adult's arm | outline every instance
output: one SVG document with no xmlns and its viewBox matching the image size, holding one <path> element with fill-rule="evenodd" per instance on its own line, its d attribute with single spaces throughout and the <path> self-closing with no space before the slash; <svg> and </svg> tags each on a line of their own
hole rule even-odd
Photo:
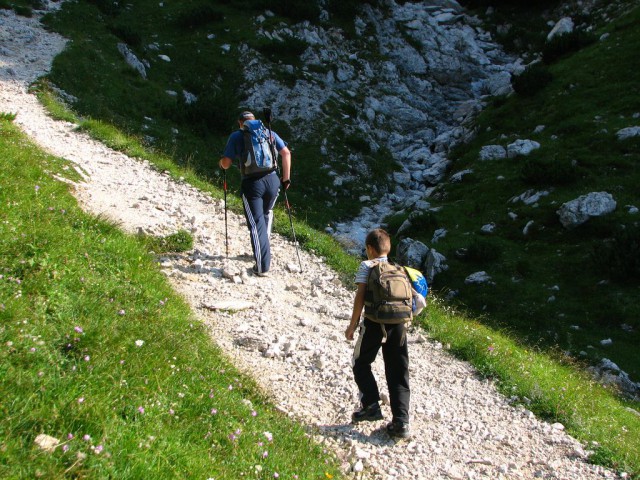
<svg viewBox="0 0 640 480">
<path fill-rule="evenodd" d="M 279 151 L 282 161 L 282 181 L 285 182 L 290 180 L 291 158 L 291 153 L 289 149 L 285 146 Z"/>
</svg>

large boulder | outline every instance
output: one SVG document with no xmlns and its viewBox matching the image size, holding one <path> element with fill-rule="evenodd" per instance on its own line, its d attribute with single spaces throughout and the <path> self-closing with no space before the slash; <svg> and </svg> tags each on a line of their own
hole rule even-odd
<svg viewBox="0 0 640 480">
<path fill-rule="evenodd" d="M 145 66 L 129 48 L 126 44 L 122 43 L 118 43 L 117 48 L 120 53 L 124 58 L 127 64 L 128 64 L 140 74 L 142 78 L 147 79 L 147 74 Z"/>
<path fill-rule="evenodd" d="M 573 20 L 569 17 L 564 17 L 558 21 L 552 29 L 547 36 L 547 41 L 549 41 L 554 38 L 554 37 L 573 32 L 574 28 L 574 24 Z"/>
<path fill-rule="evenodd" d="M 438 252 L 433 248 L 429 250 L 426 261 L 425 269 L 424 273 L 426 278 L 429 283 L 433 282 L 436 274 L 440 273 L 448 269 L 448 265 L 446 263 L 446 257 Z"/>
<path fill-rule="evenodd" d="M 506 158 L 507 154 L 506 150 L 503 146 L 499 145 L 486 145 L 481 148 L 479 156 L 479 159 L 483 161 L 490 160 L 495 160 L 502 159 Z"/>
<path fill-rule="evenodd" d="M 512 143 L 507 146 L 507 157 L 511 158 L 522 155 L 526 156 L 530 154 L 534 150 L 540 148 L 540 143 L 531 140 L 525 139 L 519 139 Z"/>
<path fill-rule="evenodd" d="M 640 136 L 640 126 L 634 126 L 632 127 L 628 127 L 618 130 L 616 134 L 619 140 L 625 140 L 633 137 Z"/>
<path fill-rule="evenodd" d="M 604 192 L 593 192 L 565 203 L 557 211 L 561 224 L 568 229 L 573 228 L 586 222 L 590 218 L 605 215 L 614 211 L 617 205 L 611 194 Z"/>
<path fill-rule="evenodd" d="M 429 248 L 423 243 L 409 238 L 405 238 L 398 243 L 396 256 L 399 263 L 421 270 L 424 263 L 429 252 Z"/>
</svg>

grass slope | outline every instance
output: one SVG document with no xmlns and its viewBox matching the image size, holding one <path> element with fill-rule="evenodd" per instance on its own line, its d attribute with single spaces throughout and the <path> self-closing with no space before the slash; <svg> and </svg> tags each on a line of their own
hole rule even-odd
<svg viewBox="0 0 640 480">
<path fill-rule="evenodd" d="M 0 200 L 3 206 L 0 219 L 0 478 L 273 478 L 326 478 L 337 473 L 336 465 L 302 428 L 277 411 L 251 380 L 238 372 L 212 343 L 207 332 L 178 295 L 174 293 L 141 242 L 120 232 L 114 225 L 82 213 L 65 184 L 53 179 L 52 174 L 70 176 L 65 163 L 40 151 L 27 142 L 5 115 L 0 122 Z M 33 444 L 39 434 L 53 435 L 60 443 L 54 452 L 46 453 Z"/>
<path fill-rule="evenodd" d="M 436 215 L 436 225 L 445 226 L 449 231 L 446 237 L 433 246 L 447 257 L 450 269 L 436 278 L 436 287 L 458 290 L 460 301 L 473 312 L 482 312 L 483 323 L 508 329 L 532 345 L 555 346 L 594 361 L 608 356 L 636 380 L 640 379 L 640 359 L 636 353 L 640 337 L 640 306 L 636 300 L 640 294 L 640 273 L 637 262 L 640 234 L 638 214 L 630 213 L 629 205 L 640 206 L 637 186 L 640 179 L 640 138 L 619 141 L 615 133 L 622 128 L 640 124 L 640 98 L 637 93 L 640 75 L 637 65 L 637 52 L 640 47 L 640 7 L 626 16 L 606 26 L 596 36 L 607 33 L 609 37 L 549 66 L 553 79 L 546 87 L 531 97 L 513 96 L 496 100 L 478 118 L 478 135 L 474 141 L 455 152 L 453 172 L 473 169 L 460 183 L 445 184 L 436 195 L 443 208 Z M 618 207 L 612 215 L 593 219 L 570 231 L 561 226 L 556 211 L 565 202 L 594 191 L 612 193 Z M 517 139 L 532 139 L 543 146 L 526 157 L 480 162 L 478 156 L 481 146 L 495 144 L 506 146 Z M 470 273 L 485 269 L 492 277 L 495 285 L 468 285 L 463 282 Z M 529 189 L 548 193 L 532 206 L 511 200 Z M 431 224 L 427 229 L 416 229 L 409 234 L 429 243 L 435 229 Z M 488 222 L 496 225 L 495 234 L 482 235 L 479 229 Z M 601 346 L 600 339 L 613 339 L 613 347 Z M 527 236 L 522 232 L 529 221 L 534 222 Z M 459 259 L 461 249 L 466 249 L 466 256 Z M 546 128 L 534 133 L 539 124 Z"/>
</svg>

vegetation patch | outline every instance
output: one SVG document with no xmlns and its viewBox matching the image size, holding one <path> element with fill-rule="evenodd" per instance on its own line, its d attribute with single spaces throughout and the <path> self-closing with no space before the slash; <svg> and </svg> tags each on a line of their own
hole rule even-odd
<svg viewBox="0 0 640 480">
<path fill-rule="evenodd" d="M 543 89 L 552 81 L 553 77 L 550 71 L 544 64 L 537 63 L 528 67 L 520 74 L 512 77 L 512 85 L 515 92 L 525 97 L 534 95 Z"/>
<path fill-rule="evenodd" d="M 592 33 L 581 30 L 574 30 L 574 31 L 560 35 L 554 37 L 544 45 L 542 52 L 542 59 L 545 64 L 550 64 L 555 62 L 561 58 L 576 52 L 589 45 L 593 44 L 596 40 L 596 36 Z"/>
</svg>

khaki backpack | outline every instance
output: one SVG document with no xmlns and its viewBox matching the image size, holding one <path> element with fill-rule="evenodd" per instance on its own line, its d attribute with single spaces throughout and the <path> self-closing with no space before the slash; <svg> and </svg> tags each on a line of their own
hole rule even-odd
<svg viewBox="0 0 640 480">
<path fill-rule="evenodd" d="M 370 269 L 365 294 L 365 317 L 375 322 L 385 324 L 397 324 L 410 322 L 412 318 L 412 286 L 404 267 L 388 262 L 375 261 Z"/>
</svg>

